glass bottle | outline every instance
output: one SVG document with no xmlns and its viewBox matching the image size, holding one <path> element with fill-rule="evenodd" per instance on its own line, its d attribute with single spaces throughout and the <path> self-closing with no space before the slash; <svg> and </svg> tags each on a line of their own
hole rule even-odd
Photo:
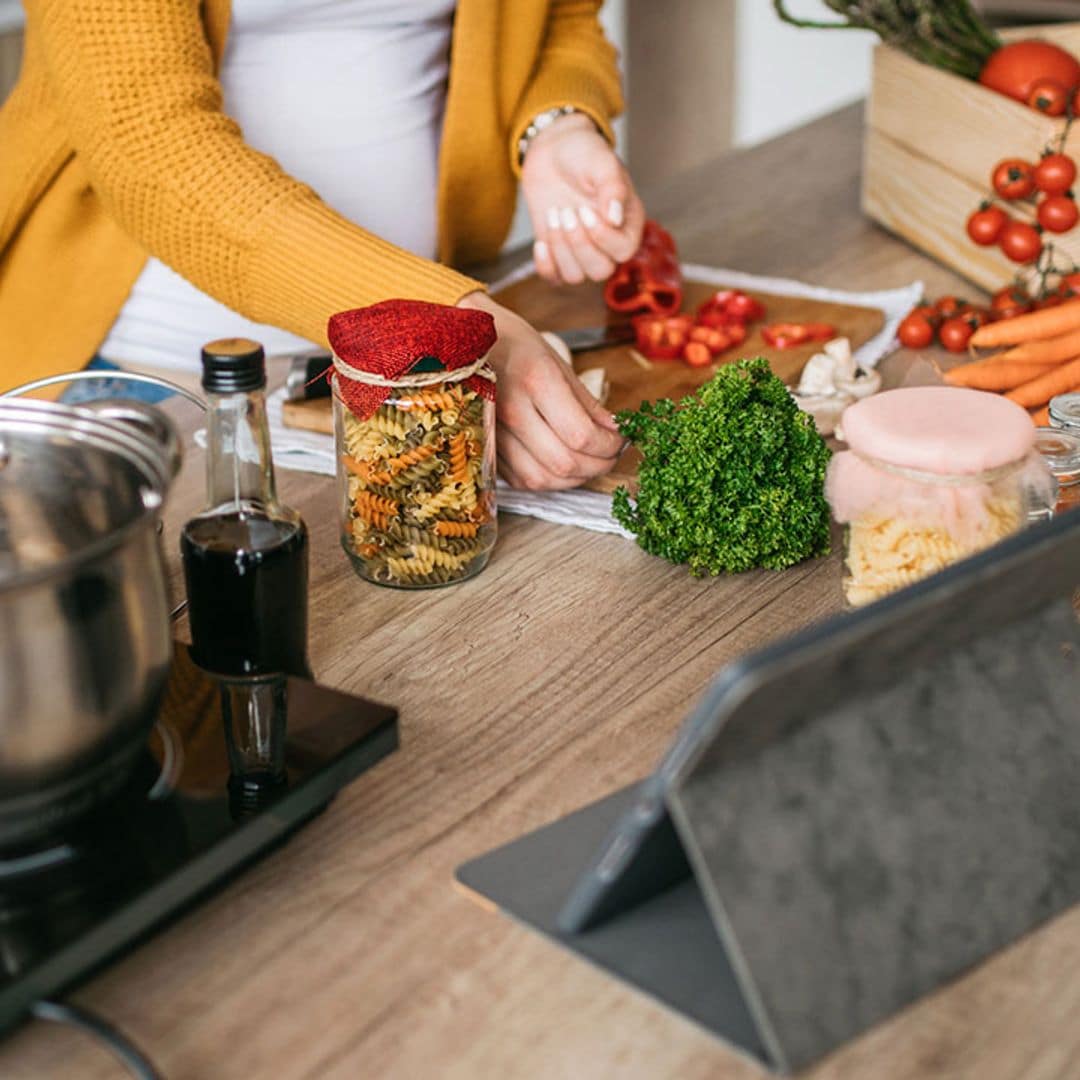
<svg viewBox="0 0 1080 1080">
<path fill-rule="evenodd" d="M 223 339 L 209 343 L 202 351 L 202 385 L 207 397 L 207 507 L 183 527 L 181 540 L 194 658 L 204 669 L 225 677 L 267 676 L 282 673 L 311 679 L 307 650 L 308 536 L 301 515 L 277 500 L 265 402 L 265 360 L 262 346 L 247 339 Z"/>
</svg>

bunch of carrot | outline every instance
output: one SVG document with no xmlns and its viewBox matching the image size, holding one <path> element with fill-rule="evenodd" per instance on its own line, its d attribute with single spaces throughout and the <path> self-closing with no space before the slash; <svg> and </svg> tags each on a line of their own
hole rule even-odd
<svg viewBox="0 0 1080 1080">
<path fill-rule="evenodd" d="M 999 392 L 1029 410 L 1036 425 L 1043 426 L 1048 423 L 1048 402 L 1058 394 L 1080 390 L 1080 297 L 1062 304 L 981 326 L 971 335 L 970 346 L 974 348 L 1006 348 L 992 355 L 953 368 L 945 374 L 946 381 L 952 385 Z"/>
</svg>

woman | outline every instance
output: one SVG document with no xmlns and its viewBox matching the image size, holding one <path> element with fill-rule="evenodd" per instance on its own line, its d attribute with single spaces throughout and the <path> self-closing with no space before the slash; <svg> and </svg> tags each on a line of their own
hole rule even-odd
<svg viewBox="0 0 1080 1080">
<path fill-rule="evenodd" d="M 399 295 L 490 310 L 500 338 L 493 361 L 500 377 L 499 464 L 511 483 L 532 488 L 569 488 L 610 469 L 622 445 L 613 421 L 558 362 L 529 325 L 490 299 L 479 284 L 448 267 L 494 257 L 508 230 L 518 178 L 535 228 L 537 269 L 551 281 L 601 280 L 637 247 L 644 215 L 629 178 L 611 148 L 610 119 L 621 106 L 615 55 L 597 23 L 598 0 L 231 0 L 28 0 L 25 54 L 20 81 L 0 113 L 0 386 L 83 365 L 97 353 L 109 361 L 194 362 L 201 340 L 243 332 L 278 353 L 325 340 L 326 317 L 333 312 Z"/>
</svg>

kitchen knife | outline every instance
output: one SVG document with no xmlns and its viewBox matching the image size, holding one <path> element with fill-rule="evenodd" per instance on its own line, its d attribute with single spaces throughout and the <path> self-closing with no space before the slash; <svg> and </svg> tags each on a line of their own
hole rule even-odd
<svg viewBox="0 0 1080 1080">
<path fill-rule="evenodd" d="M 332 360 L 329 354 L 307 354 L 292 357 L 286 383 L 286 398 L 290 401 L 295 401 L 329 397 L 331 392 L 328 378 L 319 378 L 331 364 Z"/>
<path fill-rule="evenodd" d="M 330 397 L 329 380 L 318 378 L 331 363 L 331 357 L 325 354 L 293 356 L 286 384 L 286 398 L 291 401 Z M 634 339 L 634 331 L 629 323 L 564 330 L 549 331 L 563 340 L 572 353 L 590 351 L 626 343 Z"/>
</svg>

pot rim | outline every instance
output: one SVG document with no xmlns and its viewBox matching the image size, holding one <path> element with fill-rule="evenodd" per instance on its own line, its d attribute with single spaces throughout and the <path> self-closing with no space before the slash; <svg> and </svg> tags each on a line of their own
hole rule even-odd
<svg viewBox="0 0 1080 1080">
<path fill-rule="evenodd" d="M 142 510 L 126 522 L 55 561 L 0 578 L 0 596 L 69 574 L 123 546 L 132 534 L 156 520 L 172 482 L 175 463 L 169 462 L 167 449 L 146 434 L 120 421 L 105 418 L 90 410 L 49 401 L 10 398 L 0 400 L 0 470 L 3 466 L 3 448 L 5 429 L 13 432 L 63 435 L 121 457 L 138 470 L 146 484 L 142 490 Z M 166 427 L 171 428 L 173 423 L 162 413 Z"/>
</svg>

